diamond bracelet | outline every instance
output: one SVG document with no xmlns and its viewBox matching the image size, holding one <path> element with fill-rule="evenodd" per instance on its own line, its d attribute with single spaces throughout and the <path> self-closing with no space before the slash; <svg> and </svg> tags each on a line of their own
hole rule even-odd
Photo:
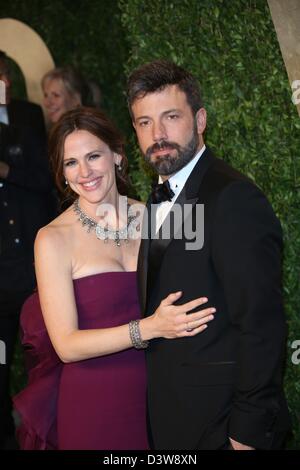
<svg viewBox="0 0 300 470">
<path fill-rule="evenodd" d="M 129 331 L 130 337 L 132 344 L 135 349 L 144 349 L 148 347 L 149 343 L 149 341 L 142 341 L 139 325 L 140 320 L 133 320 L 129 322 Z"/>
</svg>

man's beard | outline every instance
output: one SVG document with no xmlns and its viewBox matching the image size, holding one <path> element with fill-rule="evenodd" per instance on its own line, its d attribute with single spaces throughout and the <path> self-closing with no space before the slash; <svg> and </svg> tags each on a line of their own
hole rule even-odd
<svg viewBox="0 0 300 470">
<path fill-rule="evenodd" d="M 186 146 L 183 147 L 174 142 L 171 142 L 163 140 L 159 143 L 156 143 L 152 146 L 147 149 L 145 156 L 145 160 L 149 163 L 152 168 L 154 168 L 159 175 L 168 176 L 174 174 L 180 170 L 188 163 L 193 159 L 197 152 L 199 144 L 199 137 L 195 128 L 191 139 Z M 164 149 L 177 150 L 176 154 L 173 156 L 170 154 L 161 155 L 155 158 L 155 160 L 151 160 L 151 156 L 153 152 Z"/>
</svg>

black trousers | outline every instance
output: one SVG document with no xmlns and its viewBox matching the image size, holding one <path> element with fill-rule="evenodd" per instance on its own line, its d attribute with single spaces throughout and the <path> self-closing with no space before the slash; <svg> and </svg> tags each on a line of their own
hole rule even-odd
<svg viewBox="0 0 300 470">
<path fill-rule="evenodd" d="M 13 293 L 0 290 L 0 338 L 1 342 L 0 373 L 0 449 L 4 446 L 6 440 L 14 434 L 15 429 L 12 414 L 12 403 L 10 395 L 10 382 L 11 368 L 13 360 L 15 347 L 19 331 L 19 320 L 21 308 L 24 302 L 31 292 L 15 292 Z"/>
</svg>

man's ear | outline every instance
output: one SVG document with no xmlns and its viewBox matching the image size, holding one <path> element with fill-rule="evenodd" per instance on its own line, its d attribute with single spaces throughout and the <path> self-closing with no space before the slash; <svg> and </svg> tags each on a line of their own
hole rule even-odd
<svg viewBox="0 0 300 470">
<path fill-rule="evenodd" d="M 196 114 L 196 118 L 197 130 L 198 134 L 201 135 L 204 133 L 206 127 L 207 117 L 206 111 L 205 108 L 200 108 Z"/>
</svg>

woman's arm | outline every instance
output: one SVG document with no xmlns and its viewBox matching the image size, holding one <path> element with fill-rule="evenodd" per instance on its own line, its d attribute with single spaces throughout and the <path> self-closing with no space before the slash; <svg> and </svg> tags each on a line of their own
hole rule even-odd
<svg viewBox="0 0 300 470">
<path fill-rule="evenodd" d="M 79 330 L 77 312 L 73 287 L 71 257 L 68 251 L 68 246 L 62 234 L 54 227 L 48 226 L 39 231 L 35 244 L 35 261 L 40 301 L 45 324 L 52 343 L 58 355 L 64 363 L 72 362 L 114 353 L 132 347 L 128 324 L 111 328 Z M 147 340 L 158 337 L 172 338 L 195 335 L 206 328 L 206 323 L 212 319 L 213 309 L 209 308 L 186 316 L 186 312 L 198 307 L 207 301 L 207 299 L 197 299 L 180 306 L 174 306 L 173 303 L 180 298 L 181 293 L 174 293 L 165 298 L 154 314 L 147 318 L 140 320 L 140 328 L 142 339 Z"/>
</svg>

